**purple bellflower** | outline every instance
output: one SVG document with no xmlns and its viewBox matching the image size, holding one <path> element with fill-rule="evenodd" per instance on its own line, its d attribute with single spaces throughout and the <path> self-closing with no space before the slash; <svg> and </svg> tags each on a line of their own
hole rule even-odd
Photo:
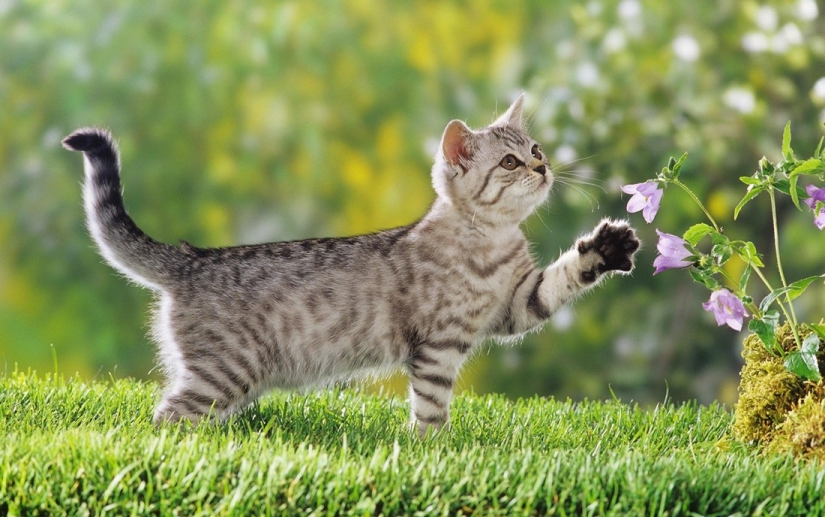
<svg viewBox="0 0 825 517">
<path fill-rule="evenodd" d="M 694 255 L 687 247 L 686 241 L 674 235 L 662 232 L 657 229 L 656 231 L 659 237 L 657 248 L 659 254 L 654 261 L 655 270 L 654 275 L 666 270 L 682 268 L 692 265 L 694 261 L 690 258 Z"/>
<path fill-rule="evenodd" d="M 659 186 L 658 182 L 651 180 L 643 183 L 626 185 L 620 187 L 622 191 L 629 194 L 633 194 L 627 205 L 627 212 L 632 213 L 642 211 L 644 219 L 648 223 L 652 222 L 659 209 L 663 193 Z"/>
<path fill-rule="evenodd" d="M 728 290 L 724 288 L 712 292 L 709 302 L 703 303 L 703 308 L 707 311 L 712 312 L 715 317 L 718 326 L 726 324 L 736 331 L 742 330 L 743 318 L 748 315 L 741 300 Z"/>
<path fill-rule="evenodd" d="M 825 188 L 819 188 L 812 185 L 808 185 L 805 190 L 810 197 L 804 201 L 812 210 L 816 211 L 817 202 L 825 202 Z M 820 231 L 825 229 L 825 207 L 822 207 L 815 215 L 814 223 Z"/>
</svg>

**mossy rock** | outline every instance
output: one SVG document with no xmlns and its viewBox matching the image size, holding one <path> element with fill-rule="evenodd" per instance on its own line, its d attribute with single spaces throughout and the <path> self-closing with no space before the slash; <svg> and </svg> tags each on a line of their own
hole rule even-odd
<svg viewBox="0 0 825 517">
<path fill-rule="evenodd" d="M 745 340 L 742 355 L 745 360 L 741 375 L 739 399 L 735 407 L 734 420 L 732 431 L 734 437 L 745 442 L 759 444 L 771 451 L 787 451 L 821 458 L 825 458 L 825 384 L 807 381 L 786 370 L 783 359 L 770 354 L 756 335 L 750 335 Z M 787 353 L 797 349 L 791 328 L 787 323 L 777 329 L 777 342 Z M 803 339 L 812 332 L 802 324 L 799 336 Z M 821 367 L 825 362 L 825 351 L 821 345 L 818 357 Z"/>
<path fill-rule="evenodd" d="M 825 400 L 820 392 L 817 396 L 811 392 L 798 402 L 794 409 L 788 413 L 784 421 L 778 425 L 771 441 L 768 445 L 768 450 L 779 452 L 790 451 L 825 460 Z"/>
</svg>

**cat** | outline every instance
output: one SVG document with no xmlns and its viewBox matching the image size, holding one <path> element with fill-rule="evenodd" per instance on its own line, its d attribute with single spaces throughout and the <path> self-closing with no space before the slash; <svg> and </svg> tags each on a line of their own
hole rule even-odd
<svg viewBox="0 0 825 517">
<path fill-rule="evenodd" d="M 83 197 L 88 229 L 102 256 L 112 267 L 136 283 L 158 293 L 152 328 L 167 382 L 154 414 L 154 422 L 227 418 L 273 388 L 292 389 L 350 379 L 362 374 L 402 367 L 408 371 L 411 426 L 421 434 L 448 425 L 453 386 L 464 362 L 486 339 L 508 341 L 540 328 L 557 309 L 613 273 L 630 273 L 640 242 L 627 222 L 605 219 L 546 269 L 536 267 L 519 224 L 548 199 L 554 178 L 550 163 L 536 141 L 528 136 L 522 120 L 523 93 L 498 119 L 483 129 L 473 130 L 460 120 L 451 120 L 444 131 L 431 173 L 436 198 L 425 216 L 413 224 L 368 235 L 206 249 L 181 241 L 179 247 L 161 243 L 146 235 L 126 213 L 121 192 L 119 152 L 110 132 L 96 128 L 82 128 L 63 139 L 64 148 L 84 153 Z"/>
</svg>

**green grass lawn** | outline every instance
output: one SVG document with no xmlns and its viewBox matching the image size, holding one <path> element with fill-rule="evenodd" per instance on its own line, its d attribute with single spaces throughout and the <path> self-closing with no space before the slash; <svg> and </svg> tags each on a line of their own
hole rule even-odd
<svg viewBox="0 0 825 517">
<path fill-rule="evenodd" d="M 150 423 L 157 386 L 128 380 L 104 382 L 57 381 L 53 378 L 15 373 L 0 379 L 0 515 L 454 515 L 459 514 L 652 515 L 825 515 L 825 466 L 787 456 L 762 456 L 756 450 L 725 440 L 732 414 L 721 406 L 665 405 L 648 410 L 615 401 L 574 403 L 537 398 L 512 402 L 500 396 L 461 395 L 454 401 L 452 429 L 421 440 L 406 431 L 407 407 L 405 401 L 353 391 L 328 390 L 306 395 L 276 393 L 225 424 L 188 429 L 171 425 L 157 430 Z"/>
</svg>

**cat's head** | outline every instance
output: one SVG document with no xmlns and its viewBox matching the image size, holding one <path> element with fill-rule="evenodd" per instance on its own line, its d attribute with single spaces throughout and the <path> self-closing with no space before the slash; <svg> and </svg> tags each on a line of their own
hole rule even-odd
<svg viewBox="0 0 825 517">
<path fill-rule="evenodd" d="M 523 125 L 522 118 L 523 95 L 520 95 L 504 114 L 489 126 L 479 130 L 472 130 L 460 120 L 452 120 L 445 129 L 432 171 L 433 185 L 439 197 L 451 205 L 462 214 L 479 224 L 511 224 L 521 222 L 546 200 L 553 180 L 550 164 L 537 142 L 528 135 Z"/>
</svg>

